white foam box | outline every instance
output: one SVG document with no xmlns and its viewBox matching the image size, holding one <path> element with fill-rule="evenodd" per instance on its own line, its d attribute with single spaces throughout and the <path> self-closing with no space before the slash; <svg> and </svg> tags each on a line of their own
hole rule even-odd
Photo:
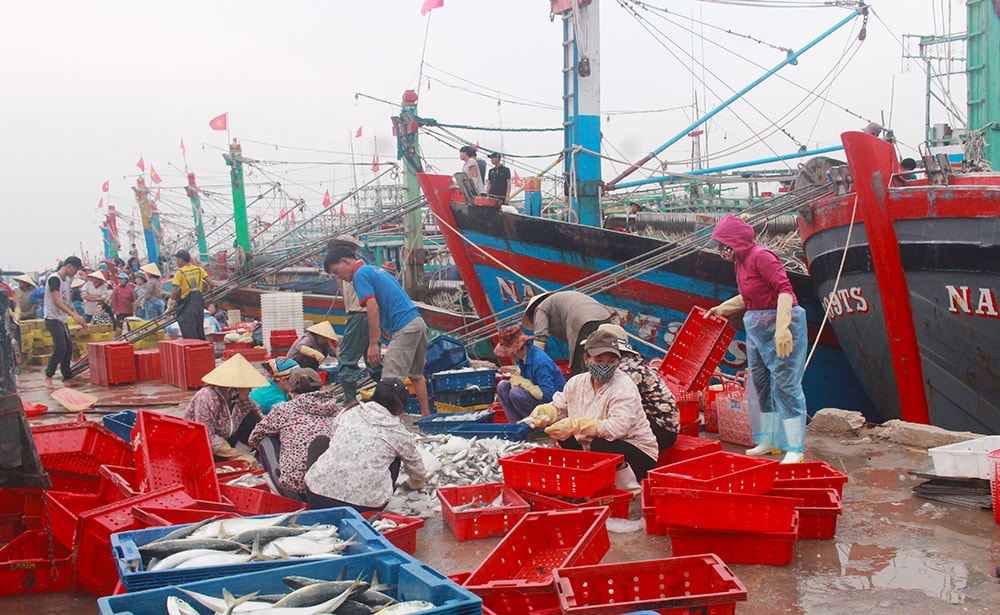
<svg viewBox="0 0 1000 615">
<path fill-rule="evenodd" d="M 935 473 L 939 476 L 960 477 L 988 479 L 992 479 L 992 464 L 988 457 L 989 453 L 995 450 L 1000 450 L 1000 435 L 994 435 L 952 444 L 935 447 L 928 450 L 934 465 Z"/>
</svg>

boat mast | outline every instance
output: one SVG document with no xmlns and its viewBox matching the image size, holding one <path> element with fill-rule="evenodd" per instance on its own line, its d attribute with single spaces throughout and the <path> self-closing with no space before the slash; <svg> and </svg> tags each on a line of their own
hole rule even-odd
<svg viewBox="0 0 1000 615">
<path fill-rule="evenodd" d="M 601 227 L 603 222 L 600 201 L 602 192 L 600 122 L 600 41 L 599 2 L 591 0 L 552 0 L 551 11 L 563 18 L 564 140 L 564 172 L 575 222 L 590 226 Z"/>
<path fill-rule="evenodd" d="M 985 142 L 984 155 L 995 171 L 1000 171 L 1000 63 L 996 62 L 1000 43 L 1000 4 L 995 0 L 967 0 L 968 40 L 967 46 L 968 98 L 968 131 L 983 130 Z"/>
<path fill-rule="evenodd" d="M 223 154 L 226 163 L 230 168 L 231 179 L 237 247 L 242 250 L 248 263 L 252 252 L 248 226 L 248 220 L 242 164 L 242 148 L 235 138 L 230 145 L 228 154 Z"/>
<path fill-rule="evenodd" d="M 403 94 L 400 114 L 392 118 L 393 133 L 397 140 L 397 159 L 402 160 L 404 164 L 404 183 L 406 194 L 406 202 L 412 202 L 422 196 L 417 175 L 423 170 L 419 155 L 419 119 L 417 113 L 418 96 L 415 90 L 406 90 Z M 424 265 L 426 261 L 424 249 L 422 210 L 418 208 L 406 214 L 403 253 L 407 256 L 403 268 L 403 283 L 404 289 L 410 297 L 420 300 L 426 299 L 426 288 L 424 284 Z"/>
<path fill-rule="evenodd" d="M 200 257 L 201 262 L 207 263 L 209 259 L 206 238 L 204 230 L 201 205 L 200 204 L 200 192 L 196 184 L 195 174 L 192 172 L 187 173 L 188 181 L 188 185 L 186 188 L 186 192 L 192 204 L 192 210 Z"/>
<path fill-rule="evenodd" d="M 159 256 L 159 249 L 157 239 L 159 228 L 158 217 L 149 198 L 149 190 L 145 184 L 144 178 L 140 176 L 136 181 L 136 186 L 134 190 L 139 207 L 142 220 L 144 237 L 147 251 L 147 255 L 149 262 L 154 263 L 158 262 Z"/>
</svg>

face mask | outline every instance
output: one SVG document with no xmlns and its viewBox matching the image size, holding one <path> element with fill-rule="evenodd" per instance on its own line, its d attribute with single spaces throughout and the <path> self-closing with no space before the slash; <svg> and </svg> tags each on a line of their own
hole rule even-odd
<svg viewBox="0 0 1000 615">
<path fill-rule="evenodd" d="M 596 381 L 604 383 L 610 381 L 614 373 L 617 368 L 617 364 L 601 364 L 590 362 L 592 363 L 588 363 L 588 370 L 590 374 Z"/>
</svg>

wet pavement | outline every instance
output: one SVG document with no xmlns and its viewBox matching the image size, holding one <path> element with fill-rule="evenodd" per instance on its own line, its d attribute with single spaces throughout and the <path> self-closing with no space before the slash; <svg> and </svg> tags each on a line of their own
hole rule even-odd
<svg viewBox="0 0 1000 615">
<path fill-rule="evenodd" d="M 802 540 L 796 542 L 793 561 L 787 566 L 731 565 L 732 570 L 748 590 L 748 601 L 737 605 L 738 614 L 802 613 L 858 614 L 875 608 L 886 613 L 1000 613 L 1000 582 L 994 573 L 1000 561 L 1000 528 L 989 510 L 974 510 L 912 497 L 911 488 L 923 481 L 908 474 L 909 470 L 928 471 L 933 467 L 925 449 L 864 438 L 842 438 L 810 434 L 807 439 L 806 460 L 824 460 L 846 473 L 850 479 L 843 492 L 844 511 L 839 520 L 836 536 L 828 541 Z M 416 556 L 446 575 L 475 568 L 501 539 L 487 539 L 458 542 L 439 516 L 430 518 L 418 533 Z M 150 408 L 178 416 L 192 394 L 158 383 L 110 388 L 92 387 L 84 381 L 78 388 L 99 397 L 99 404 L 158 404 Z M 3 615 L 52 614 L 92 615 L 98 613 L 95 599 L 87 594 L 59 593 L 0 598 Z M 611 548 L 603 563 L 670 557 L 670 538 L 648 535 L 643 531 L 611 535 Z M 39 373 L 33 370 L 20 378 L 21 396 L 30 403 L 45 403 L 55 411 L 59 406 L 49 398 Z M 72 420 L 72 414 L 45 414 L 31 420 L 35 424 Z M 640 519 L 639 500 L 632 503 L 631 519 Z M 726 443 L 725 450 L 736 452 L 742 449 Z M 109 412 L 124 408 L 97 408 Z"/>
</svg>

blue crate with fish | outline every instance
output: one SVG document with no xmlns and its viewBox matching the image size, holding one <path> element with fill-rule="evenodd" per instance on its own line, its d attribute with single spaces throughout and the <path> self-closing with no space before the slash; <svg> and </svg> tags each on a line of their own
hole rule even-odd
<svg viewBox="0 0 1000 615">
<path fill-rule="evenodd" d="M 337 600 L 344 597 L 343 588 L 349 588 L 356 581 L 373 586 L 381 595 L 352 593 L 364 589 L 364 584 L 347 590 L 351 599 L 371 605 L 390 598 L 403 603 L 413 602 L 412 609 L 399 612 L 418 612 L 424 615 L 480 615 L 481 599 L 441 574 L 401 551 L 381 551 L 347 556 L 334 560 L 325 560 L 220 578 L 215 578 L 173 586 L 100 598 L 98 604 L 100 615 L 161 615 L 168 612 L 168 599 L 177 611 L 203 614 L 220 613 L 227 609 L 222 591 L 227 591 L 238 598 L 256 592 L 263 596 L 291 593 L 292 585 L 299 587 L 311 580 L 334 582 L 341 581 L 343 585 L 327 584 L 319 591 L 312 589 L 312 601 L 301 592 L 288 599 L 295 604 L 308 603 L 318 599 L 327 606 L 311 612 L 332 612 Z M 251 606 L 268 606 L 253 598 L 247 603 Z M 183 600 L 191 609 L 184 610 L 177 600 Z M 300 577 L 285 583 L 283 578 Z"/>
<path fill-rule="evenodd" d="M 450 390 L 448 391 L 440 390 L 435 393 L 435 402 L 462 407 L 469 407 L 478 406 L 486 404 L 493 404 L 496 400 L 496 396 L 495 387 L 471 387 L 460 390 Z"/>
<path fill-rule="evenodd" d="M 111 536 L 112 552 L 123 587 L 131 592 L 272 568 L 296 565 L 303 561 L 302 557 L 326 557 L 338 551 L 347 555 L 395 549 L 391 542 L 372 528 L 352 507 L 341 507 L 282 514 L 216 520 L 182 526 L 160 527 L 116 533 Z M 263 538 L 279 535 L 277 539 L 259 546 L 263 556 L 293 555 L 292 559 L 274 559 L 262 561 L 248 561 L 253 540 L 252 531 L 261 528 L 273 528 L 257 535 Z M 189 547 L 179 544 L 156 547 L 150 544 L 172 533 L 195 530 Z M 325 538 L 299 531 L 314 525 L 334 526 L 337 532 Z M 192 550 L 214 549 L 236 551 L 213 558 L 212 553 L 200 552 L 192 558 Z M 220 534 L 236 541 L 214 542 Z M 315 543 L 315 548 L 302 543 L 302 539 Z M 157 556 L 158 562 L 150 561 L 153 556 Z M 285 540 L 302 536 L 301 540 Z M 243 547 L 231 545 L 238 541 Z"/>
<path fill-rule="evenodd" d="M 495 388 L 497 370 L 488 368 L 480 369 L 468 368 L 464 369 L 455 369 L 437 372 L 430 377 L 430 383 L 435 395 L 445 391 L 461 391 L 467 389 L 479 390 Z"/>
<path fill-rule="evenodd" d="M 419 401 L 416 396 L 410 395 L 407 400 L 405 412 L 412 415 L 420 415 L 421 411 Z M 434 404 L 434 398 L 429 395 L 428 403 L 429 401 L 429 406 L 433 408 Z"/>
<path fill-rule="evenodd" d="M 469 358 L 463 343 L 448 336 L 439 336 L 429 341 L 427 348 L 424 372 L 425 376 L 429 377 L 438 372 L 458 369 L 469 365 Z"/>
<path fill-rule="evenodd" d="M 414 424 L 423 434 L 434 435 L 448 433 L 457 427 L 492 422 L 494 413 L 489 410 L 478 410 L 480 411 L 447 413 L 436 412 L 416 420 Z"/>
<path fill-rule="evenodd" d="M 476 438 L 500 438 L 513 441 L 525 441 L 529 429 L 528 425 L 522 424 L 502 424 L 484 423 L 482 424 L 462 424 L 457 426 L 447 433 L 467 439 Z"/>
<path fill-rule="evenodd" d="M 133 410 L 126 410 L 110 414 L 103 417 L 103 426 L 113 433 L 127 442 L 131 442 L 131 433 L 137 419 L 137 413 Z"/>
</svg>

